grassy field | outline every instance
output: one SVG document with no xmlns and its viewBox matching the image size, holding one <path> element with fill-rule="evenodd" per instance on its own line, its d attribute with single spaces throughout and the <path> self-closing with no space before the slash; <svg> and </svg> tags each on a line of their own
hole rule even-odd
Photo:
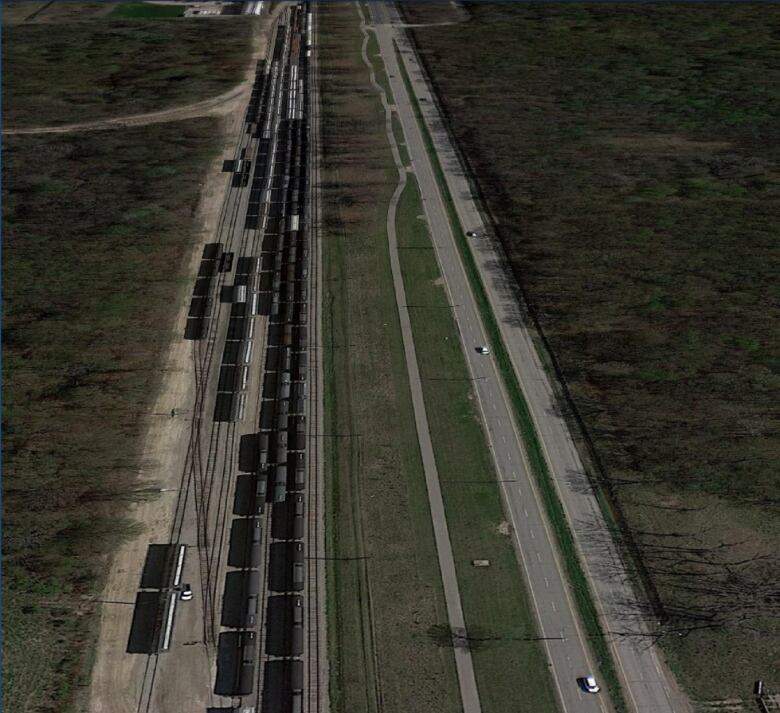
<svg viewBox="0 0 780 713">
<path fill-rule="evenodd" d="M 778 44 L 767 29 L 765 7 L 701 7 L 471 6 L 469 23 L 413 31 L 455 135 L 471 167 L 528 301 L 524 307 L 553 352 L 574 422 L 581 421 L 594 470 L 639 552 L 666 619 L 659 638 L 683 684 L 697 700 L 748 697 L 754 678 L 773 679 L 767 663 L 778 643 L 777 605 L 770 591 L 777 576 L 776 543 L 778 539 L 776 454 L 777 302 L 778 154 Z"/>
<path fill-rule="evenodd" d="M 447 620 L 405 367 L 387 250 L 386 211 L 397 177 L 384 133 L 384 113 L 360 55 L 362 39 L 354 6 L 326 5 L 320 9 L 323 122 L 324 296 L 324 355 L 326 374 L 326 452 L 328 467 L 328 619 L 330 635 L 331 697 L 334 711 L 460 711 L 460 704 L 452 649 L 441 647 L 432 632 Z"/>
<path fill-rule="evenodd" d="M 79 21 L 108 16 L 117 3 L 104 0 L 6 0 L 2 5 L 2 25 L 10 25 L 24 23 L 36 23 L 57 24 L 75 20 Z"/>
<path fill-rule="evenodd" d="M 4 471 L 5 703 L 7 711 L 62 710 L 88 678 L 88 654 L 93 635 L 94 598 L 101 591 L 108 553 L 132 525 L 121 520 L 122 503 L 145 495 L 134 491 L 142 417 L 153 399 L 160 374 L 155 368 L 172 335 L 171 313 L 189 285 L 182 263 L 193 242 L 193 216 L 205 167 L 221 148 L 217 120 L 202 119 L 113 132 L 5 139 L 4 222 Z"/>
<path fill-rule="evenodd" d="M 4 27 L 3 48 L 4 127 L 11 128 L 54 125 L 93 120 L 125 114 L 136 114 L 206 99 L 228 90 L 243 79 L 251 46 L 251 34 L 256 25 L 252 20 L 238 19 L 204 23 L 197 19 L 174 22 L 151 22 L 98 19 L 58 23 L 55 35 L 48 24 L 11 24 Z"/>
<path fill-rule="evenodd" d="M 144 3 L 119 3 L 111 12 L 112 17 L 129 19 L 130 18 L 164 18 L 179 17 L 183 16 L 184 11 L 183 6 L 156 5 L 152 5 Z"/>
<path fill-rule="evenodd" d="M 466 621 L 472 643 L 473 660 L 483 709 L 487 713 L 556 711 L 556 704 L 544 654 L 538 641 L 534 617 L 510 539 L 510 524 L 505 521 L 499 488 L 475 402 L 467 368 L 427 228 L 415 178 L 410 177 L 398 205 L 397 221 L 401 265 L 411 317 L 426 406 L 445 505 Z M 476 559 L 489 559 L 490 568 L 474 568 L 471 563 Z M 516 696 L 518 686 L 527 691 L 520 701 Z"/>
</svg>

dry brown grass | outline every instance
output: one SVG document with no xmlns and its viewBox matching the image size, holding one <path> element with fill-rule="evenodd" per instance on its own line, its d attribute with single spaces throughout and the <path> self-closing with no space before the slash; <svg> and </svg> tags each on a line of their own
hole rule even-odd
<svg viewBox="0 0 780 713">
<path fill-rule="evenodd" d="M 326 5 L 320 9 L 324 161 L 324 354 L 326 369 L 326 451 L 328 460 L 329 540 L 329 615 L 332 699 L 335 711 L 459 711 L 460 705 L 452 650 L 440 647 L 428 632 L 447 620 L 409 391 L 388 256 L 385 223 L 388 204 L 397 179 L 385 134 L 382 108 L 360 55 L 361 35 L 354 5 Z"/>
</svg>

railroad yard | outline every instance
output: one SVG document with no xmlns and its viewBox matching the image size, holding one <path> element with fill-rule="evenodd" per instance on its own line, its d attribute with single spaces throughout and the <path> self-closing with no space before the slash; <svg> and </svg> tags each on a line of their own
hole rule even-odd
<svg viewBox="0 0 780 713">
<path fill-rule="evenodd" d="M 479 81 L 457 83 L 476 66 L 489 82 L 491 51 L 516 60 L 516 31 L 544 34 L 537 54 L 544 59 L 551 30 L 535 11 L 462 4 L 205 2 L 58 3 L 20 0 L 8 5 L 17 68 L 8 88 L 16 108 L 4 137 L 14 169 L 3 226 L 14 232 L 7 335 L 13 380 L 4 416 L 12 466 L 6 562 L 11 564 L 6 706 L 22 713 L 62 710 L 83 713 L 585 713 L 732 713 L 775 705 L 771 670 L 720 673 L 713 655 L 713 678 L 742 697 L 705 699 L 690 682 L 693 668 L 680 654 L 700 625 L 693 607 L 689 629 L 676 628 L 656 611 L 625 528 L 585 448 L 586 423 L 566 410 L 571 396 L 521 280 L 502 228 L 505 206 L 491 204 L 484 167 L 472 170 L 472 130 L 495 119 L 520 121 L 512 111 L 478 109 L 478 127 L 457 123 Z M 446 52 L 466 53 L 446 32 L 493 34 L 504 41 L 483 50 L 447 74 Z M 747 668 L 736 644 L 722 660 Z M 522 89 L 529 80 L 511 71 L 505 86 Z M 38 50 L 50 33 L 70 38 Z M 568 8 L 543 11 L 570 23 Z M 748 561 L 777 563 L 757 550 Z M 511 210 L 532 216 L 533 201 Z M 691 573 L 714 564 L 708 553 Z M 631 148 L 635 136 L 609 139 Z M 503 143 L 500 127 L 485 141 Z M 560 120 L 582 111 L 574 102 Z"/>
<path fill-rule="evenodd" d="M 223 163 L 229 182 L 215 240 L 204 245 L 182 337 L 191 345 L 195 381 L 191 405 L 171 411 L 170 418 L 186 417 L 190 423 L 187 447 L 175 503 L 168 541 L 149 544 L 135 597 L 126 650 L 109 652 L 112 657 L 133 656 L 129 680 L 121 682 L 123 709 L 142 711 L 179 710 L 181 705 L 212 710 L 325 711 L 326 685 L 320 664 L 324 660 L 322 480 L 317 435 L 321 416 L 318 353 L 318 248 L 313 237 L 310 145 L 317 140 L 309 118 L 313 19 L 303 5 L 283 7 L 272 30 L 267 59 L 259 62 L 235 155 Z"/>
</svg>

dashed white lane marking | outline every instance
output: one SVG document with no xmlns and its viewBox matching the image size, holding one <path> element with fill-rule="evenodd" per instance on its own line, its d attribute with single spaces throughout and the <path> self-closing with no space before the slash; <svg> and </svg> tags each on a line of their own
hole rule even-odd
<svg viewBox="0 0 780 713">
<path fill-rule="evenodd" d="M 544 580 L 546 589 L 547 588 L 549 588 L 549 582 L 548 578 L 545 577 Z"/>
<path fill-rule="evenodd" d="M 527 518 L 528 517 L 528 513 L 527 509 L 524 508 L 524 514 Z"/>
<path fill-rule="evenodd" d="M 551 602 L 551 606 L 554 612 L 557 612 L 557 609 L 555 605 L 554 601 L 550 600 Z M 563 636 L 563 632 L 561 632 L 561 636 Z"/>
<path fill-rule="evenodd" d="M 532 529 L 530 529 L 529 532 L 531 539 L 535 539 L 535 537 L 534 533 Z"/>
<path fill-rule="evenodd" d="M 538 561 L 540 564 L 542 561 L 542 560 L 541 556 L 539 552 L 537 552 L 535 553 Z"/>
</svg>

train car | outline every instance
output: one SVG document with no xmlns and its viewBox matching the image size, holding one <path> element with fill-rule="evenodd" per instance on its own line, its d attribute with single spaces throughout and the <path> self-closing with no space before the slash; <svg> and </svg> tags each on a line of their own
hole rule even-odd
<svg viewBox="0 0 780 713">
<path fill-rule="evenodd" d="M 273 503 L 280 503 L 285 501 L 287 494 L 287 464 L 277 464 L 275 471 Z"/>
<path fill-rule="evenodd" d="M 233 290 L 233 303 L 245 303 L 247 296 L 247 290 L 246 285 L 234 285 Z"/>
<path fill-rule="evenodd" d="M 306 358 L 299 358 L 296 368 L 296 380 L 305 382 L 307 380 L 308 370 L 308 366 Z"/>
<path fill-rule="evenodd" d="M 291 535 L 292 539 L 299 540 L 303 538 L 305 530 L 305 508 L 304 497 L 302 494 L 298 494 L 293 497 L 292 506 L 292 520 Z"/>
<path fill-rule="evenodd" d="M 277 402 L 277 430 L 281 430 L 278 419 L 283 416 L 288 418 L 289 414 L 289 399 L 285 399 Z M 285 422 L 284 427 L 286 430 L 287 426 L 287 422 Z"/>
<path fill-rule="evenodd" d="M 291 591 L 303 591 L 305 582 L 305 567 L 304 548 L 303 543 L 297 542 L 292 546 L 291 569 Z"/>
<path fill-rule="evenodd" d="M 288 431 L 289 425 L 289 415 L 286 411 L 285 413 L 278 413 L 277 416 L 276 427 L 278 432 Z"/>
<path fill-rule="evenodd" d="M 293 597 L 292 612 L 292 629 L 290 639 L 290 656 L 301 656 L 303 652 L 304 638 L 304 623 L 303 598 L 299 596 Z"/>
<path fill-rule="evenodd" d="M 306 456 L 305 452 L 298 452 L 293 454 L 293 462 L 292 464 L 294 469 L 293 482 L 293 489 L 299 492 L 305 488 L 306 478 Z"/>
<path fill-rule="evenodd" d="M 261 517 L 252 517 L 251 520 L 251 541 L 253 545 L 261 544 L 262 540 L 263 525 L 263 521 Z"/>
<path fill-rule="evenodd" d="M 255 515 L 262 515 L 265 509 L 265 505 L 267 498 L 267 491 L 268 475 L 267 470 L 264 469 L 257 474 L 255 493 Z"/>
<path fill-rule="evenodd" d="M 285 289 L 284 296 L 286 301 L 290 302 L 295 301 L 298 294 L 300 290 L 293 281 L 286 284 Z"/>
<path fill-rule="evenodd" d="M 308 331 L 306 327 L 299 327 L 297 330 L 296 340 L 296 344 L 299 350 L 308 348 Z"/>
<path fill-rule="evenodd" d="M 254 689 L 254 680 L 257 642 L 255 632 L 244 632 L 239 639 L 241 648 L 241 656 L 236 683 L 235 694 L 241 696 L 250 695 Z"/>
<path fill-rule="evenodd" d="M 295 399 L 291 399 L 289 411 L 291 415 L 299 415 L 305 413 L 305 400 L 300 398 Z"/>
<path fill-rule="evenodd" d="M 242 354 L 242 364 L 249 364 L 251 360 L 252 349 L 253 343 L 252 341 L 245 341 L 244 344 Z"/>
<path fill-rule="evenodd" d="M 258 440 L 259 458 L 259 465 L 260 469 L 264 469 L 267 465 L 269 461 L 269 435 L 266 433 L 261 433 Z"/>
<path fill-rule="evenodd" d="M 261 587 L 261 572 L 254 570 L 248 572 L 246 579 L 246 604 L 244 624 L 247 629 L 253 629 L 257 626 L 258 620 L 258 614 L 262 592 Z"/>
<path fill-rule="evenodd" d="M 306 446 L 306 415 L 301 415 L 296 417 L 295 418 L 295 422 L 294 445 L 296 450 L 304 450 Z"/>
</svg>

